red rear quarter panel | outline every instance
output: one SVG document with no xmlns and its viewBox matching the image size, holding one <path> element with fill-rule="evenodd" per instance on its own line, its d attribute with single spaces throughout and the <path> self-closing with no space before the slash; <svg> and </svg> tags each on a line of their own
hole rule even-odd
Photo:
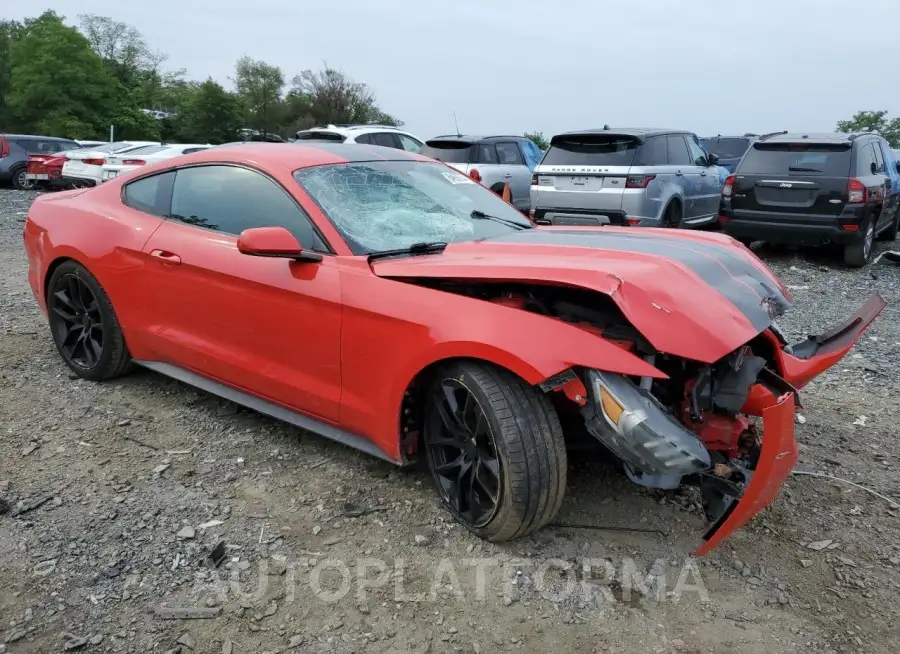
<svg viewBox="0 0 900 654">
<path fill-rule="evenodd" d="M 140 304 L 140 290 L 131 284 L 131 271 L 145 264 L 140 249 L 163 220 L 130 209 L 119 202 L 118 190 L 101 186 L 94 189 L 62 192 L 38 197 L 30 208 L 23 235 L 29 263 L 29 281 L 42 309 L 46 313 L 45 290 L 49 275 L 57 264 L 66 259 L 72 259 L 82 264 L 93 274 L 108 293 L 127 338 L 132 328 L 132 309 Z M 141 353 L 132 351 L 137 356 Z"/>
</svg>

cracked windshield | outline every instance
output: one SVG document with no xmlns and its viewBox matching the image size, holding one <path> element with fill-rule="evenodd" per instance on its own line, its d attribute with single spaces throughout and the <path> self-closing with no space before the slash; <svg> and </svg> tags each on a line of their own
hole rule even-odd
<svg viewBox="0 0 900 654">
<path fill-rule="evenodd" d="M 408 247 L 420 243 L 468 241 L 489 238 L 531 226 L 524 216 L 490 191 L 466 176 L 442 164 L 410 161 L 379 161 L 319 166 L 296 171 L 295 178 L 340 231 L 357 255 Z"/>
</svg>

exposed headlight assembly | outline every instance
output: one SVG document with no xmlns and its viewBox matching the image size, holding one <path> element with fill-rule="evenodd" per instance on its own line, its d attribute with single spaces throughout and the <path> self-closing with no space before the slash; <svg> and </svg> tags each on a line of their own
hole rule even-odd
<svg viewBox="0 0 900 654">
<path fill-rule="evenodd" d="M 621 375 L 592 370 L 588 372 L 592 401 L 583 410 L 588 431 L 624 461 L 640 471 L 649 475 L 688 475 L 707 469 L 711 466 L 710 456 L 702 441 L 673 417 L 649 394 Z"/>
</svg>

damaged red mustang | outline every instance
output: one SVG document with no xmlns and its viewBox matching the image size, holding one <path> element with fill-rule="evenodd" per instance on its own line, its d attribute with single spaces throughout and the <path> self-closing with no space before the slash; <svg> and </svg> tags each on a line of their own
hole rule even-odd
<svg viewBox="0 0 900 654">
<path fill-rule="evenodd" d="M 706 553 L 772 501 L 798 457 L 792 428 L 799 389 L 843 357 L 886 304 L 876 295 L 843 325 L 790 346 L 774 322 L 793 302 L 785 287 L 752 252 L 725 235 L 670 230 L 602 227 L 537 227 L 495 194 L 444 164 L 395 149 L 321 142 L 314 144 L 247 144 L 220 147 L 147 166 L 96 188 L 42 196 L 34 202 L 24 228 L 30 282 L 62 359 L 81 378 L 98 381 L 116 377 L 137 364 L 403 466 L 424 460 L 447 509 L 472 532 L 493 542 L 518 538 L 551 522 L 560 507 L 566 485 L 567 443 L 561 424 L 574 424 L 617 456 L 630 480 L 647 487 L 699 486 L 710 524 L 697 554 Z"/>
</svg>

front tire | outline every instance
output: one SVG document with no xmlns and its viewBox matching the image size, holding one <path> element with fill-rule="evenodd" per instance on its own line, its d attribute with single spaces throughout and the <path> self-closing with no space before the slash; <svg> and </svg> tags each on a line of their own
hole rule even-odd
<svg viewBox="0 0 900 654">
<path fill-rule="evenodd" d="M 844 249 L 844 261 L 847 266 L 857 268 L 863 267 L 870 262 L 874 250 L 875 232 L 875 220 L 870 217 L 864 224 L 862 237 L 858 240 L 845 246 Z"/>
<path fill-rule="evenodd" d="M 492 542 L 503 542 L 529 534 L 550 522 L 559 511 L 566 485 L 567 457 L 559 418 L 548 398 L 508 371 L 478 362 L 454 362 L 441 369 L 427 389 L 423 437 L 427 463 L 443 502 L 458 521 L 477 536 Z"/>
<path fill-rule="evenodd" d="M 111 302 L 96 278 L 83 266 L 74 261 L 66 261 L 56 268 L 50 278 L 47 296 L 48 317 L 53 338 L 58 351 L 68 367 L 80 377 L 92 381 L 99 381 L 113 378 L 125 374 L 131 362 L 123 334 Z"/>
</svg>

